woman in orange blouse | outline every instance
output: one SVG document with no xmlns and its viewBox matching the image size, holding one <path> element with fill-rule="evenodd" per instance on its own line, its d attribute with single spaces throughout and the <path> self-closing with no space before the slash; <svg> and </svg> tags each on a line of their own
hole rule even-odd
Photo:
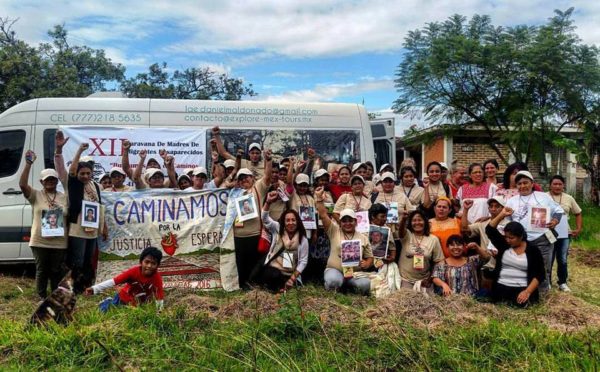
<svg viewBox="0 0 600 372">
<path fill-rule="evenodd" d="M 435 201 L 434 206 L 435 217 L 429 220 L 431 228 L 429 232 L 439 238 L 445 257 L 449 257 L 450 253 L 447 246 L 447 239 L 453 235 L 461 235 L 461 226 L 459 218 L 449 217 L 450 212 L 452 208 L 452 203 L 450 199 L 446 197 L 440 197 Z"/>
</svg>

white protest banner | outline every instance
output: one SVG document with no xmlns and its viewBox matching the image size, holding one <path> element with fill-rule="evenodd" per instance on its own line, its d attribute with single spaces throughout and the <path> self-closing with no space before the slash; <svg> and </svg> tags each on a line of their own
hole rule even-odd
<svg viewBox="0 0 600 372">
<path fill-rule="evenodd" d="M 121 159 L 122 153 L 122 144 L 124 140 L 129 140 L 131 144 L 129 159 L 132 169 L 136 167 L 139 160 L 138 153 L 144 149 L 148 151 L 146 162 L 152 157 L 163 166 L 163 162 L 159 155 L 159 149 L 166 149 L 167 153 L 175 157 L 176 172 L 181 175 L 185 169 L 206 165 L 206 131 L 195 129 L 149 128 L 98 127 L 92 126 L 62 126 L 60 128 L 66 137 L 70 138 L 63 150 L 63 154 L 67 169 L 81 143 L 89 143 L 89 148 L 81 155 L 94 157 L 95 165 L 94 176 L 98 177 L 101 173 L 108 173 L 112 167 L 122 167 Z"/>
<path fill-rule="evenodd" d="M 219 268 L 219 248 L 221 244 L 228 199 L 228 190 L 224 189 L 189 192 L 167 189 L 146 189 L 129 192 L 102 192 L 102 199 L 106 209 L 105 221 L 108 227 L 109 239 L 105 241 L 99 240 L 101 259 L 136 259 L 144 248 L 152 246 L 163 250 L 165 257 L 159 268 L 166 287 L 209 288 L 221 288 L 221 274 Z"/>
</svg>

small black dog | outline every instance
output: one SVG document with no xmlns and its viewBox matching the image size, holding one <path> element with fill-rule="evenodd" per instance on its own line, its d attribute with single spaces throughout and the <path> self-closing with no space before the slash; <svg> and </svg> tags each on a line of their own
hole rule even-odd
<svg viewBox="0 0 600 372">
<path fill-rule="evenodd" d="M 51 320 L 55 321 L 59 324 L 66 325 L 73 320 L 73 314 L 76 302 L 76 295 L 83 292 L 84 286 L 84 276 L 77 270 L 69 270 L 58 286 L 38 307 L 30 319 L 30 323 L 36 325 L 41 325 Z"/>
</svg>

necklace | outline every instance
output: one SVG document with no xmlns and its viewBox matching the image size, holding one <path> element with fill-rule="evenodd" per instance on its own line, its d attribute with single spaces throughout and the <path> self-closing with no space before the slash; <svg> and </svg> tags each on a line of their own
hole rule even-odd
<svg viewBox="0 0 600 372">
<path fill-rule="evenodd" d="M 357 202 L 357 200 L 353 193 L 352 196 L 355 202 L 355 207 L 354 211 L 356 212 L 360 210 L 360 206 L 362 199 L 362 193 L 361 195 Z"/>
<path fill-rule="evenodd" d="M 407 194 L 406 191 L 406 190 L 404 185 L 402 183 L 402 189 L 404 193 L 407 197 L 409 197 L 411 193 L 413 188 L 414 188 L 415 184 L 412 185 L 409 190 Z"/>
<path fill-rule="evenodd" d="M 348 234 L 345 232 L 343 232 L 344 239 L 346 240 L 350 240 L 354 237 L 354 233 L 350 234 Z"/>
<path fill-rule="evenodd" d="M 49 193 L 45 190 L 43 190 L 43 193 L 46 200 L 49 208 L 52 209 L 56 206 L 56 205 L 55 201 L 57 196 L 57 192 L 55 191 L 52 198 L 50 198 Z"/>
<path fill-rule="evenodd" d="M 560 206 L 562 202 L 562 198 L 563 194 L 561 191 L 560 197 L 558 201 L 555 199 L 555 195 L 550 192 L 551 193 L 549 193 L 553 200 L 556 202 L 557 202 Z"/>
</svg>

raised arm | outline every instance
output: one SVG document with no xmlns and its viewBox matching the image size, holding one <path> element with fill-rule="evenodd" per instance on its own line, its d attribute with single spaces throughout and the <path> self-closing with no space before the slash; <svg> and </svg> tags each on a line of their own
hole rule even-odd
<svg viewBox="0 0 600 372">
<path fill-rule="evenodd" d="M 130 165 L 129 158 L 129 151 L 131 147 L 131 144 L 129 140 L 124 140 L 122 143 L 122 166 L 123 170 L 130 179 L 133 180 L 134 178 Z"/>
<path fill-rule="evenodd" d="M 72 161 L 72 163 L 69 169 L 69 175 L 73 177 L 77 176 L 77 171 L 79 162 L 82 152 L 88 149 L 90 144 L 86 143 L 82 143 L 79 147 Z"/>
<path fill-rule="evenodd" d="M 56 170 L 60 180 L 63 185 L 67 185 L 67 177 L 68 175 L 66 170 L 65 165 L 64 159 L 62 154 L 64 145 L 69 141 L 69 137 L 65 138 L 62 131 L 58 130 L 55 134 L 55 147 L 54 160 L 55 170 Z"/>
<path fill-rule="evenodd" d="M 212 128 L 212 133 L 215 145 L 220 156 L 226 159 L 235 159 L 235 157 L 228 152 L 225 148 L 220 137 L 220 127 L 216 126 Z"/>
<path fill-rule="evenodd" d="M 466 247 L 469 250 L 473 249 L 476 250 L 478 254 L 484 261 L 488 260 L 491 256 L 490 252 L 486 249 L 482 247 L 478 244 L 474 242 L 469 242 Z"/>
<path fill-rule="evenodd" d="M 327 208 L 324 205 L 324 187 L 317 187 L 314 192 L 315 194 L 315 200 L 318 214 L 322 221 L 324 229 L 328 230 L 332 222 L 332 221 L 327 212 Z"/>
<path fill-rule="evenodd" d="M 408 212 L 405 210 L 401 211 L 398 211 L 399 214 L 401 214 L 399 223 L 398 224 L 398 235 L 400 239 L 403 239 L 406 235 L 407 229 L 407 225 L 406 225 L 408 217 Z"/>
<path fill-rule="evenodd" d="M 23 196 L 27 199 L 31 196 L 32 188 L 28 184 L 29 175 L 31 170 L 31 166 L 36 159 L 36 155 L 32 150 L 28 150 L 25 155 L 25 165 L 22 173 L 19 180 L 19 186 L 22 192 L 23 192 Z"/>
<path fill-rule="evenodd" d="M 493 246 L 499 250 L 506 250 L 510 248 L 503 235 L 498 231 L 497 227 L 500 222 L 505 218 L 512 215 L 513 211 L 510 207 L 504 207 L 500 213 L 496 217 L 492 219 L 488 225 L 485 230 L 488 237 Z"/>
<path fill-rule="evenodd" d="M 428 177 L 424 177 L 422 181 L 424 190 L 423 197 L 423 207 L 428 208 L 431 206 L 432 202 L 431 197 L 429 194 L 429 181 Z"/>
<path fill-rule="evenodd" d="M 270 149 L 266 149 L 263 151 L 264 163 L 264 176 L 259 180 L 265 184 L 265 185 L 269 186 L 271 182 L 272 170 L 272 153 Z"/>
<path fill-rule="evenodd" d="M 316 155 L 315 150 L 311 148 L 308 148 L 307 153 L 308 157 L 308 161 L 304 167 L 304 168 L 301 173 L 304 173 L 310 176 L 312 174 L 315 163 Z"/>
<path fill-rule="evenodd" d="M 262 209 L 262 221 L 266 229 L 272 232 L 276 233 L 279 229 L 279 223 L 270 217 L 269 212 L 271 204 L 275 202 L 279 198 L 277 191 L 270 191 L 267 195 L 265 202 Z"/>
<path fill-rule="evenodd" d="M 132 180 L 134 182 L 137 189 L 144 189 L 145 187 L 144 181 L 143 183 L 141 179 L 142 172 L 147 154 L 147 150 L 143 149 L 138 154 L 140 159 L 139 160 L 137 166 L 134 171 L 133 173 Z"/>
<path fill-rule="evenodd" d="M 289 185 L 293 185 L 294 181 L 294 169 L 296 161 L 295 157 L 291 157 L 290 160 L 290 165 L 287 171 L 286 180 L 286 184 Z"/>
<path fill-rule="evenodd" d="M 470 234 L 469 224 L 468 217 L 468 213 L 469 209 L 473 206 L 473 200 L 468 199 L 463 201 L 463 212 L 461 216 L 461 230 L 463 234 Z"/>
<path fill-rule="evenodd" d="M 177 177 L 175 169 L 174 156 L 170 155 L 166 155 L 164 159 L 164 163 L 167 170 L 167 174 L 170 182 L 169 187 L 173 187 L 177 188 Z"/>
</svg>

